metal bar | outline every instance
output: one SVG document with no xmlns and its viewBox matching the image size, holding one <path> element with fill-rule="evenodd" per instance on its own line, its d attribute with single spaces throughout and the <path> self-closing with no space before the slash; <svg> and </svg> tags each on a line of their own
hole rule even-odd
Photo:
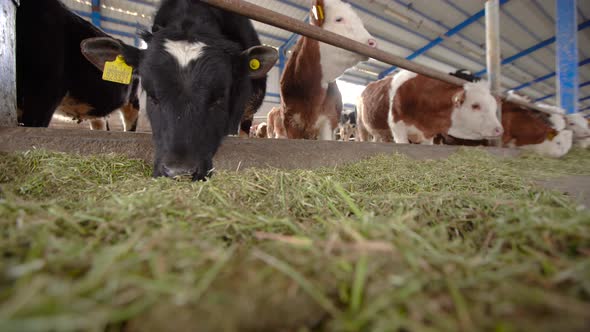
<svg viewBox="0 0 590 332">
<path fill-rule="evenodd" d="M 486 35 L 486 47 L 488 78 L 492 94 L 497 95 L 501 95 L 501 51 L 500 28 L 500 4 L 498 0 L 487 0 L 485 7 Z M 498 99 L 497 119 L 501 122 L 502 118 L 502 105 L 501 100 Z M 502 145 L 502 139 L 494 139 L 493 141 L 494 145 L 501 147 Z"/>
<path fill-rule="evenodd" d="M 100 0 L 92 0 L 91 5 L 91 20 L 93 24 L 97 27 L 101 28 L 101 11 Z"/>
<path fill-rule="evenodd" d="M 446 32 L 444 35 L 446 37 L 451 37 L 457 34 L 461 31 L 485 16 L 485 10 L 482 10 L 469 17 L 459 24 Z M 427 44 L 423 47 L 417 50 L 407 57 L 408 60 L 412 60 L 423 54 L 424 54 L 444 41 L 443 37 L 438 37 Z M 380 73 L 379 78 L 383 78 L 393 72 L 397 67 L 392 67 Z M 510 0 L 501 0 L 499 5 L 502 5 Z"/>
<path fill-rule="evenodd" d="M 17 127 L 17 122 L 16 83 L 16 6 L 19 5 L 11 0 L 0 0 L 0 12 L 3 12 L 0 16 L 0 127 Z"/>
<path fill-rule="evenodd" d="M 578 47 L 576 23 L 577 21 L 577 0 L 556 0 L 556 44 L 557 90 L 557 103 L 569 114 L 577 112 L 578 92 Z"/>
</svg>

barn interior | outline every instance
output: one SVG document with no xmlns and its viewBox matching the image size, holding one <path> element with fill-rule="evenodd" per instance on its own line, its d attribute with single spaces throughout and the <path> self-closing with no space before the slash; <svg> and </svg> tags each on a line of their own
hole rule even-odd
<svg viewBox="0 0 590 332">
<path fill-rule="evenodd" d="M 191 331 L 418 331 L 586 331 L 590 325 L 590 149 L 576 145 L 562 158 L 551 158 L 518 148 L 479 147 L 227 137 L 213 160 L 213 175 L 206 182 L 153 177 L 154 147 L 147 119 L 140 119 L 139 133 L 126 132 L 117 113 L 108 117 L 109 131 L 89 130 L 88 124 L 55 117 L 48 128 L 2 127 L 5 105 L 0 109 L 0 331 L 28 332 L 63 331 L 138 332 Z M 561 56 L 575 62 L 577 81 L 576 110 L 590 116 L 590 0 L 487 0 L 500 5 L 501 92 L 513 90 L 540 102 L 558 106 L 565 84 L 556 63 Z M 354 8 L 382 50 L 445 73 L 464 68 L 487 80 L 485 0 L 344 0 Z M 129 45 L 144 48 L 138 30 L 149 29 L 160 0 L 59 0 L 82 18 Z M 254 124 L 266 121 L 268 112 L 280 103 L 280 76 L 300 35 L 258 22 L 252 22 L 263 44 L 276 48 L 281 57 L 269 74 L 267 92 Z M 401 69 L 372 58 L 347 70 L 338 80 L 346 110 L 353 110 L 358 96 L 368 84 Z M 556 33 L 558 5 L 574 7 L 577 18 L 577 55 L 563 54 Z M 308 23 L 310 0 L 247 0 L 252 3 Z M 18 1 L 0 0 L 0 4 L 14 6 Z"/>
</svg>

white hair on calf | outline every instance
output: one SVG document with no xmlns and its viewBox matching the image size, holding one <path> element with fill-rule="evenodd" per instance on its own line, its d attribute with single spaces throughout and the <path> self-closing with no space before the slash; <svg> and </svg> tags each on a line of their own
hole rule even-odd
<svg viewBox="0 0 590 332">
<path fill-rule="evenodd" d="M 551 113 L 561 114 L 565 115 L 565 109 L 564 109 L 560 107 L 547 104 L 543 103 L 536 103 L 535 105 L 541 109 Z"/>
<path fill-rule="evenodd" d="M 533 151 L 541 155 L 554 158 L 560 158 L 568 153 L 572 146 L 573 139 L 573 135 L 572 131 L 568 130 L 562 130 L 552 139 L 547 139 L 543 142 L 539 144 L 529 145 L 521 147 L 527 150 Z"/>
<path fill-rule="evenodd" d="M 507 95 L 506 100 L 509 101 L 520 102 L 531 103 L 532 101 L 530 97 L 518 94 L 518 93 L 513 90 L 511 90 L 507 92 Z"/>
<path fill-rule="evenodd" d="M 574 134 L 574 139 L 583 139 L 590 138 L 590 124 L 587 119 L 585 119 L 583 115 L 579 113 L 571 114 L 566 116 L 566 122 L 567 129 L 572 130 Z"/>
<path fill-rule="evenodd" d="M 207 45 L 201 42 L 193 43 L 186 41 L 178 41 L 166 40 L 164 43 L 164 47 L 167 52 L 175 58 L 181 67 L 187 67 L 190 62 L 198 59 L 203 53 L 204 49 Z"/>
</svg>

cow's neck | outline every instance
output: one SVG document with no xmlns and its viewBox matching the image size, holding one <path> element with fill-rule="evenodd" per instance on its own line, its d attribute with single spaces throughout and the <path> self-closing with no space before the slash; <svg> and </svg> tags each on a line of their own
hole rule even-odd
<svg viewBox="0 0 590 332">
<path fill-rule="evenodd" d="M 302 37 L 297 43 L 290 58 L 287 63 L 281 81 L 281 87 L 283 98 L 287 98 L 291 95 L 306 99 L 316 99 L 318 95 L 324 94 L 327 88 L 327 83 L 324 87 L 322 84 L 323 78 L 323 73 L 320 61 L 320 54 L 319 43 L 312 39 Z"/>
<path fill-rule="evenodd" d="M 358 59 L 350 56 L 349 52 L 343 50 L 328 44 L 323 43 L 319 43 L 320 55 L 320 63 L 322 70 L 322 79 L 321 84 L 326 89 L 329 83 L 335 81 L 338 77 L 342 76 L 347 69 L 353 67 L 358 63 Z"/>
</svg>

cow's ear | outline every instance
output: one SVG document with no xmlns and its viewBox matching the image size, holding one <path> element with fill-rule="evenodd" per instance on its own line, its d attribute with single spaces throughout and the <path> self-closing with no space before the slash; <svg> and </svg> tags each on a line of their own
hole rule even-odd
<svg viewBox="0 0 590 332">
<path fill-rule="evenodd" d="M 278 59 L 278 52 L 274 48 L 265 46 L 258 46 L 248 49 L 242 53 L 247 57 L 248 61 L 248 67 L 251 78 L 261 78 L 266 76 L 266 75 L 272 68 L 276 63 Z"/>
<path fill-rule="evenodd" d="M 324 23 L 325 19 L 325 11 L 324 0 L 312 0 L 312 6 L 310 16 L 310 22 L 314 25 L 320 27 L 322 27 Z"/>
<path fill-rule="evenodd" d="M 461 107 L 464 103 L 466 99 L 466 94 L 465 90 L 461 90 L 460 92 L 456 93 L 453 97 L 453 103 L 456 108 L 457 108 Z"/>
<path fill-rule="evenodd" d="M 100 70 L 103 71 L 106 62 L 114 61 L 118 56 L 122 56 L 126 63 L 133 68 L 137 68 L 139 65 L 141 57 L 141 50 L 131 46 L 127 45 L 120 41 L 109 37 L 99 37 L 93 38 L 86 39 L 81 42 L 81 49 L 82 53 L 90 63 L 91 63 Z"/>
</svg>

